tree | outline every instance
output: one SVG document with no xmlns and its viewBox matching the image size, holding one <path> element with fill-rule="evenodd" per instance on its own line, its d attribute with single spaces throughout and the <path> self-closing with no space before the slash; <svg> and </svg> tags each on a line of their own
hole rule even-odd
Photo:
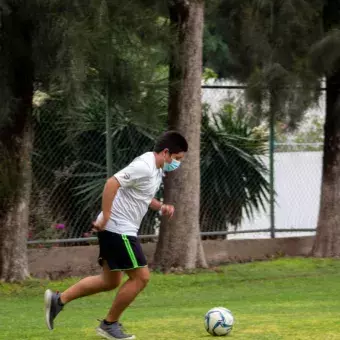
<svg viewBox="0 0 340 340">
<path fill-rule="evenodd" d="M 99 91 L 106 93 L 108 105 L 119 107 L 126 103 L 127 97 L 133 95 L 140 80 L 134 73 L 136 69 L 130 68 L 129 58 L 137 62 L 145 62 L 134 52 L 155 35 L 163 31 L 155 23 L 157 16 L 142 0 L 130 3 L 134 6 L 121 6 L 120 2 L 108 2 L 104 0 L 95 0 L 82 4 L 75 1 L 52 0 L 46 1 L 5 0 L 0 3 L 1 48 L 0 61 L 0 92 L 3 97 L 0 102 L 0 173 L 1 177 L 0 190 L 1 195 L 0 208 L 0 279 L 8 281 L 19 281 L 28 276 L 26 245 L 28 231 L 31 179 L 32 119 L 32 106 L 33 90 L 41 90 L 49 94 L 55 90 L 64 95 L 66 102 L 65 111 L 84 98 L 83 94 L 97 81 Z M 139 65 L 138 70 L 148 70 L 145 65 Z M 90 72 L 97 72 L 96 77 Z M 137 104 L 132 109 L 138 108 Z"/>
<path fill-rule="evenodd" d="M 26 245 L 28 230 L 30 196 L 32 176 L 31 167 L 31 155 L 33 139 L 33 90 L 48 85 L 56 66 L 56 52 L 60 44 L 63 28 L 63 21 L 60 14 L 67 11 L 63 5 L 62 1 L 41 2 L 38 0 L 30 2 L 22 0 L 4 0 L 0 5 L 1 44 L 0 65 L 0 93 L 5 97 L 0 100 L 0 159 L 1 177 L 0 190 L 2 194 L 0 204 L 0 279 L 7 281 L 20 281 L 29 276 L 26 251 Z"/>
<path fill-rule="evenodd" d="M 333 74 L 327 77 L 326 118 L 324 130 L 325 134 L 324 139 L 322 181 L 320 206 L 316 237 L 312 252 L 313 255 L 319 257 L 340 257 L 340 220 L 339 211 L 340 193 L 338 189 L 340 182 L 340 136 L 340 110 L 339 106 L 340 76 L 340 69 Z"/>
<path fill-rule="evenodd" d="M 324 131 L 324 148 L 321 195 L 320 208 L 315 241 L 312 251 L 312 255 L 318 257 L 340 257 L 340 218 L 339 214 L 340 208 L 340 193 L 339 189 L 340 181 L 340 98 L 340 57 L 339 53 L 340 41 L 340 31 L 335 28 L 340 28 L 340 5 L 338 2 L 326 1 L 323 11 L 323 24 L 326 35 L 323 39 L 314 46 L 312 53 L 312 57 L 314 69 L 322 76 L 326 75 L 326 113 Z"/>
<path fill-rule="evenodd" d="M 165 185 L 164 201 L 176 205 L 176 213 L 173 220 L 162 219 L 159 238 L 154 259 L 155 266 L 165 271 L 175 267 L 190 269 L 207 266 L 199 233 L 200 199 L 200 138 L 202 109 L 201 102 L 202 56 L 202 42 L 204 19 L 204 0 L 171 0 L 169 3 L 170 23 L 174 31 L 175 37 L 174 42 L 171 46 L 171 56 L 169 78 L 169 128 L 180 131 L 187 138 L 189 145 L 189 152 L 180 170 L 166 176 Z"/>
<path fill-rule="evenodd" d="M 340 2 L 324 0 L 306 1 L 245 0 L 222 2 L 218 12 L 219 16 L 227 15 L 231 20 L 227 22 L 235 26 L 236 32 L 231 29 L 223 31 L 226 26 L 221 21 L 211 28 L 223 36 L 231 53 L 227 55 L 226 63 L 238 80 L 245 79 L 248 84 L 263 84 L 260 70 L 276 63 L 274 70 L 283 70 L 290 77 L 278 86 L 276 92 L 283 109 L 274 111 L 288 112 L 288 123 L 294 127 L 301 119 L 306 108 L 317 99 L 315 90 L 320 84 L 322 79 L 326 77 L 326 113 L 325 117 L 323 171 L 320 208 L 316 237 L 312 255 L 321 257 L 332 256 L 340 256 L 339 199 L 340 168 L 338 164 L 340 159 L 340 144 L 339 140 L 340 124 L 339 98 L 340 82 L 340 58 L 339 54 L 340 38 L 339 30 L 340 22 Z M 291 94 L 283 92 L 279 89 L 288 84 L 303 87 L 308 91 L 304 93 L 301 105 L 295 105 L 296 101 L 287 100 L 288 105 L 282 105 L 282 99 L 293 98 L 300 100 L 302 91 L 295 91 Z M 251 98 L 262 100 L 261 92 L 255 91 Z M 262 39 L 261 28 L 270 33 L 268 39 Z M 264 15 L 263 20 L 255 20 L 260 12 Z M 268 76 L 277 76 L 278 72 L 269 72 Z M 283 121 L 285 117 L 281 114 L 275 117 Z M 308 57 L 311 51 L 311 64 Z M 268 41 L 272 48 L 268 50 Z M 273 86 L 269 82 L 269 90 Z M 253 60 L 261 62 L 254 64 Z M 216 64 L 213 68 L 218 71 Z"/>
<path fill-rule="evenodd" d="M 227 103 L 221 111 L 213 114 L 211 118 L 205 113 L 202 122 L 201 145 L 202 154 L 201 159 L 201 200 L 200 219 L 201 231 L 225 231 L 231 226 L 238 227 L 244 217 L 252 218 L 255 210 L 264 209 L 269 196 L 269 184 L 265 176 L 268 171 L 259 157 L 267 153 L 267 136 L 261 135 L 259 128 L 251 128 L 248 116 L 242 116 L 242 105 L 236 111 L 233 103 Z"/>
<path fill-rule="evenodd" d="M 246 93 L 248 100 L 257 105 L 254 113 L 260 121 L 274 115 L 277 120 L 285 121 L 290 128 L 295 128 L 301 120 L 306 109 L 314 102 L 319 93 L 316 89 L 318 84 L 316 77 L 311 72 L 308 66 L 308 54 L 310 47 L 320 36 L 319 16 L 320 12 L 320 0 L 307 1 L 303 0 L 282 1 L 278 0 L 232 0 L 222 1 L 213 7 L 207 21 L 207 31 L 219 42 L 215 45 L 224 51 L 224 57 L 207 59 L 206 63 L 212 67 L 221 77 L 233 78 L 240 82 L 249 85 Z M 211 46 L 207 45 L 206 52 L 207 56 L 211 56 L 214 52 Z"/>
<path fill-rule="evenodd" d="M 19 3 L 5 3 L 0 6 L 1 15 L 0 20 L 2 31 L 0 36 L 1 48 L 0 64 L 2 77 L 1 87 L 7 96 L 6 101 L 9 105 L 1 107 L 0 147 L 1 188 L 8 188 L 2 192 L 0 204 L 0 280 L 12 282 L 25 279 L 28 275 L 28 269 L 27 256 L 25 251 L 26 247 L 27 230 L 31 182 L 30 157 L 32 146 L 32 106 L 34 71 L 33 66 L 33 22 L 28 18 L 22 19 L 22 12 L 29 9 Z M 1 102 L 5 101 L 4 97 Z"/>
<path fill-rule="evenodd" d="M 36 198 L 40 198 L 40 193 L 47 192 L 45 203 L 50 216 L 31 216 L 35 223 L 39 218 L 45 226 L 45 230 L 50 228 L 49 220 L 66 224 L 66 237 L 80 237 L 89 229 L 90 221 L 98 210 L 97 198 L 101 195 L 103 182 L 106 176 L 110 176 L 107 165 L 115 171 L 123 167 L 140 152 L 145 148 L 143 136 L 136 134 L 137 130 L 148 124 L 154 127 L 158 126 L 158 121 L 165 121 L 167 92 L 163 85 L 162 66 L 166 64 L 167 55 L 162 46 L 166 44 L 168 28 L 149 7 L 143 7 L 138 1 L 122 7 L 119 1 L 92 0 L 87 6 L 82 6 L 66 17 L 64 40 L 59 52 L 58 64 L 63 66 L 64 70 L 71 69 L 67 76 L 61 71 L 51 86 L 48 100 L 38 111 L 39 118 L 35 126 L 37 134 L 33 164 Z M 42 233 L 32 226 L 34 236 L 42 238 Z M 111 134 L 106 134 L 107 128 L 105 122 L 108 117 Z M 63 198 L 57 201 L 54 197 Z"/>
</svg>

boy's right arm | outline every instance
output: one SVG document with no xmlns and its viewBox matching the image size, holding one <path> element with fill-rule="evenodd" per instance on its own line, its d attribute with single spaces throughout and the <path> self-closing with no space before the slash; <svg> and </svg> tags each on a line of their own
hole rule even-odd
<svg viewBox="0 0 340 340">
<path fill-rule="evenodd" d="M 95 222 L 93 224 L 95 230 L 100 231 L 104 230 L 107 223 L 110 217 L 111 211 L 112 203 L 116 195 L 119 188 L 127 188 L 133 186 L 138 179 L 149 176 L 150 174 L 150 167 L 145 162 L 140 160 L 136 160 L 131 163 L 126 167 L 117 173 L 112 177 L 108 179 L 105 185 L 102 197 L 102 208 L 103 218 L 99 219 Z"/>
<path fill-rule="evenodd" d="M 100 231 L 104 229 L 110 217 L 112 203 L 115 197 L 120 186 L 120 184 L 116 178 L 112 177 L 107 180 L 103 191 L 102 200 L 102 206 L 103 218 L 98 220 L 93 224 L 94 228 L 98 231 Z"/>
</svg>

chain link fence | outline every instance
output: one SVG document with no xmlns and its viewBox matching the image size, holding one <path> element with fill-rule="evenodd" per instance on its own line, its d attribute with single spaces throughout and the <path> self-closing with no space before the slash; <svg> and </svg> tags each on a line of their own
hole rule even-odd
<svg viewBox="0 0 340 340">
<path fill-rule="evenodd" d="M 275 237 L 310 236 L 314 235 L 318 217 L 320 200 L 322 172 L 322 143 L 277 143 L 274 155 L 274 187 L 275 193 L 274 216 L 275 220 L 274 229 Z M 269 238 L 270 223 L 269 208 L 269 202 L 267 202 L 264 210 L 256 213 L 254 219 L 245 219 L 239 229 L 239 233 L 229 235 L 228 239 L 255 238 Z M 269 157 L 262 158 L 267 166 L 269 163 Z M 246 235 L 241 234 L 243 230 L 251 231 Z M 259 230 L 265 230 L 260 233 Z"/>
<path fill-rule="evenodd" d="M 34 150 L 32 160 L 32 187 L 29 236 L 29 240 L 48 239 L 81 238 L 89 230 L 91 218 L 90 209 L 96 209 L 96 203 L 88 196 L 87 185 L 89 178 L 92 186 L 101 185 L 106 176 L 105 155 L 105 136 L 102 132 L 105 128 L 105 124 L 99 124 L 97 130 L 85 128 L 80 134 L 75 125 L 65 117 L 66 107 L 61 102 L 52 102 L 37 113 L 34 126 Z"/>
<path fill-rule="evenodd" d="M 81 242 L 90 236 L 91 223 L 100 211 L 102 190 L 107 176 L 106 150 L 107 146 L 105 119 L 105 108 L 100 106 L 97 112 L 89 108 L 84 112 L 74 112 L 69 115 L 65 113 L 67 109 L 62 103 L 52 102 L 39 111 L 34 124 L 35 135 L 32 162 L 32 187 L 29 234 L 29 243 L 38 243 L 42 240 L 64 240 Z M 153 138 L 146 133 L 139 133 L 138 127 L 129 121 L 116 116 L 111 134 L 112 150 L 112 169 L 113 173 L 121 169 L 141 153 L 151 150 L 153 146 Z M 154 227 L 157 220 L 155 214 L 149 213 L 143 224 L 142 230 L 144 234 L 155 234 Z"/>
<path fill-rule="evenodd" d="M 204 114 L 201 138 L 201 205 L 200 226 L 203 238 L 263 238 L 270 237 L 270 228 L 275 227 L 276 237 L 304 235 L 312 235 L 316 226 L 319 204 L 322 163 L 322 143 L 299 143 L 291 142 L 277 143 L 274 156 L 275 226 L 270 226 L 270 201 L 268 140 L 255 134 L 257 130 L 246 126 L 241 120 L 235 120 L 231 114 L 219 115 L 218 108 L 214 108 L 215 113 Z M 30 216 L 29 244 L 68 242 L 73 244 L 95 240 L 89 233 L 91 223 L 100 211 L 102 190 L 107 176 L 106 152 L 107 148 L 106 108 L 102 101 L 93 105 L 68 114 L 68 109 L 62 101 L 52 101 L 35 112 L 32 190 Z M 161 131 L 157 128 L 138 124 L 114 109 L 111 113 L 111 130 L 112 168 L 113 174 L 125 166 L 140 154 L 152 150 L 155 139 Z M 159 232 L 160 219 L 158 213 L 149 211 L 142 224 L 140 231 L 141 238 L 148 240 L 155 239 Z M 225 88 L 222 95 L 211 89 L 204 89 L 203 99 L 206 102 L 219 100 L 230 96 Z M 162 200 L 163 186 L 157 196 Z"/>
</svg>

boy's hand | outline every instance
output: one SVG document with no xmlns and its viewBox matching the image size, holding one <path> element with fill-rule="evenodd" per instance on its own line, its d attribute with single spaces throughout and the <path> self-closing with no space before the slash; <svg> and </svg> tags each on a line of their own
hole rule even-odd
<svg viewBox="0 0 340 340">
<path fill-rule="evenodd" d="M 92 222 L 93 229 L 92 230 L 96 232 L 99 232 L 104 230 L 105 228 L 106 223 L 104 222 L 102 218 L 97 219 L 96 221 Z"/>
<path fill-rule="evenodd" d="M 172 218 L 174 214 L 175 210 L 174 206 L 172 205 L 163 204 L 161 208 L 161 212 L 162 216 L 169 216 L 169 218 Z"/>
</svg>

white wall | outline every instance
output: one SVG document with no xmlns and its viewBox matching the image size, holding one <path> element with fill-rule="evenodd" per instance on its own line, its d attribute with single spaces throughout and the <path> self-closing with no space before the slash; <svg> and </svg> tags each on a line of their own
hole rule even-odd
<svg viewBox="0 0 340 340">
<path fill-rule="evenodd" d="M 275 206 L 275 226 L 280 229 L 303 228 L 314 228 L 316 227 L 319 210 L 322 169 L 322 152 L 290 152 L 288 153 L 275 153 L 275 188 L 277 195 L 277 202 Z M 269 203 L 266 212 L 262 212 L 257 214 L 253 221 L 246 219 L 238 230 L 257 229 L 265 229 L 270 227 L 269 208 Z M 228 239 L 261 238 L 265 238 L 269 237 L 268 233 L 254 233 L 252 234 L 229 235 Z M 314 235 L 314 233 L 307 233 L 278 233 L 276 237 L 299 236 L 303 236 Z M 265 163 L 268 165 L 268 158 L 264 158 Z"/>
</svg>

